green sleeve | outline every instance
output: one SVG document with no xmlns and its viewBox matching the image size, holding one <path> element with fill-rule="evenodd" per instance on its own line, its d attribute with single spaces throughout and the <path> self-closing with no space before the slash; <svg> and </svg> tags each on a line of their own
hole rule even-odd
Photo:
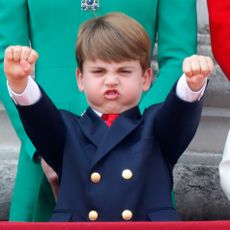
<svg viewBox="0 0 230 230">
<path fill-rule="evenodd" d="M 157 54 L 159 70 L 157 74 L 156 79 L 153 84 L 151 88 L 144 96 L 141 101 L 140 106 L 141 110 L 150 105 L 164 101 L 168 93 L 173 85 L 178 79 L 182 74 L 182 67 L 183 59 L 197 52 L 197 21 L 196 4 L 196 0 L 158 0 L 158 6 L 157 29 L 157 38 L 158 50 Z"/>
<path fill-rule="evenodd" d="M 23 0 L 14 0 L 8 1 L 4 0 L 0 0 L 0 45 L 0 99 L 4 106 L 12 124 L 18 136 L 21 141 L 29 151 L 27 151 L 31 156 L 29 157 L 33 158 L 33 154 L 35 149 L 29 140 L 20 121 L 17 111 L 8 93 L 6 84 L 6 80 L 3 69 L 4 53 L 5 49 L 10 45 L 29 45 L 28 15 L 27 1 Z"/>
</svg>

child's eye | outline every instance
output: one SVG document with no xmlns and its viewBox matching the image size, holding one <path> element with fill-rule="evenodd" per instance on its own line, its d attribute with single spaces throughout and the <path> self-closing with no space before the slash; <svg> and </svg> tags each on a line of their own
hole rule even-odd
<svg viewBox="0 0 230 230">
<path fill-rule="evenodd" d="M 120 72 L 123 74 L 129 74 L 133 72 L 129 70 L 128 70 L 121 70 Z"/>
<path fill-rule="evenodd" d="M 106 71 L 100 70 L 93 70 L 92 73 L 95 74 L 102 74 Z"/>
</svg>

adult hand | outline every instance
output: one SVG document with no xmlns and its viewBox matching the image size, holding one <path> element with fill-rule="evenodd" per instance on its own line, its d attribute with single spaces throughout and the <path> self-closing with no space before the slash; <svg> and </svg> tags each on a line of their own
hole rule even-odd
<svg viewBox="0 0 230 230">
<path fill-rule="evenodd" d="M 46 162 L 42 157 L 41 162 L 41 164 L 43 171 L 47 178 L 47 179 L 51 186 L 53 193 L 54 193 L 55 201 L 57 200 L 57 197 L 59 189 L 59 184 L 58 177 L 56 173 Z"/>
</svg>

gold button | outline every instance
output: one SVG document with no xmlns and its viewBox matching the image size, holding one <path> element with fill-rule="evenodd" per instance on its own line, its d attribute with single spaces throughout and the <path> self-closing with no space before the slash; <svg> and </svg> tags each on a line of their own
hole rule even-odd
<svg viewBox="0 0 230 230">
<path fill-rule="evenodd" d="M 124 171 L 123 169 L 122 176 L 123 178 L 127 180 L 132 178 L 133 174 L 131 170 L 129 169 L 125 169 Z"/>
<path fill-rule="evenodd" d="M 98 183 L 101 179 L 101 175 L 97 172 L 93 172 L 91 175 L 91 181 L 94 183 Z"/>
<path fill-rule="evenodd" d="M 133 213 L 129 210 L 124 210 L 122 213 L 122 218 L 127 221 L 130 220 L 131 220 L 131 219 L 133 215 Z"/>
<path fill-rule="evenodd" d="M 95 210 L 91 210 L 88 215 L 88 217 L 90 221 L 94 221 L 97 220 L 98 216 L 98 214 Z"/>
</svg>

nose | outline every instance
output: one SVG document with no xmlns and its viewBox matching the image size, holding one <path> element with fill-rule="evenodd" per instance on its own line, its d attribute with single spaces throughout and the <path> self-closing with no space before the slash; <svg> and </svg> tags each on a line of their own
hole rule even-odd
<svg viewBox="0 0 230 230">
<path fill-rule="evenodd" d="M 107 74 L 105 78 L 104 84 L 110 87 L 112 87 L 118 85 L 119 81 L 118 77 L 114 74 Z"/>
</svg>

